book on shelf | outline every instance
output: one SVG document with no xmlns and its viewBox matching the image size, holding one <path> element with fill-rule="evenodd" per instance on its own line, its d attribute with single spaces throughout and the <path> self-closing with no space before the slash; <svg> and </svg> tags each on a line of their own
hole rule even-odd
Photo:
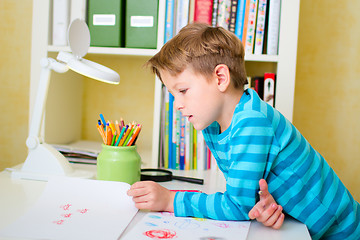
<svg viewBox="0 0 360 240">
<path fill-rule="evenodd" d="M 228 30 L 234 33 L 235 33 L 235 28 L 237 16 L 237 12 L 238 0 L 231 0 L 230 11 L 229 23 Z"/>
<path fill-rule="evenodd" d="M 259 55 L 263 53 L 265 29 L 266 20 L 267 16 L 267 0 L 257 0 L 259 1 L 258 4 L 257 17 L 256 24 L 254 48 L 254 54 L 258 54 Z"/>
<path fill-rule="evenodd" d="M 276 78 L 274 73 L 268 73 L 268 72 L 264 74 L 264 88 L 263 97 L 265 102 L 266 102 L 273 107 L 275 107 L 275 86 L 276 86 L 275 82 L 275 78 Z"/>
<path fill-rule="evenodd" d="M 157 45 L 158 5 L 158 0 L 139 0 L 135 1 L 131 0 L 126 0 L 125 9 L 125 48 L 137 48 L 156 49 Z"/>
<path fill-rule="evenodd" d="M 246 40 L 244 44 L 245 46 L 245 52 L 248 53 L 252 54 L 253 52 L 254 46 L 255 30 L 256 26 L 257 14 L 258 0 L 250 0 L 249 11 L 247 27 Z"/>
<path fill-rule="evenodd" d="M 234 30 L 235 35 L 241 40 L 242 40 L 243 33 L 244 27 L 244 20 L 245 14 L 246 0 L 238 0 L 237 8 L 236 13 L 235 29 Z"/>
<path fill-rule="evenodd" d="M 212 24 L 212 18 L 213 4 L 213 0 L 195 0 L 194 3 L 194 22 L 201 22 L 206 23 L 210 25 Z"/>
<path fill-rule="evenodd" d="M 248 24 L 249 18 L 250 2 L 252 0 L 246 0 L 245 7 L 244 19 L 243 26 L 243 32 L 242 37 L 241 39 L 244 46 L 245 48 L 245 45 L 247 33 Z"/>
<path fill-rule="evenodd" d="M 217 26 L 223 27 L 223 28 L 228 30 L 229 26 L 230 14 L 231 0 L 219 0 L 218 3 L 217 22 Z"/>
<path fill-rule="evenodd" d="M 252 77 L 251 78 L 251 88 L 253 88 L 257 93 L 262 100 L 263 98 L 264 80 L 264 76 L 254 76 Z"/>
<path fill-rule="evenodd" d="M 53 3 L 53 14 L 52 35 L 52 44 L 55 46 L 67 46 L 67 32 L 70 21 L 70 0 L 54 0 Z"/>
<path fill-rule="evenodd" d="M 101 146 L 101 142 L 91 141 L 86 140 L 82 140 L 80 141 L 76 141 L 72 143 L 68 144 L 52 144 L 53 147 L 66 157 L 69 162 L 74 163 L 81 163 L 96 164 L 96 159 L 102 148 Z"/>
<path fill-rule="evenodd" d="M 218 7 L 218 0 L 213 0 L 212 17 L 212 21 L 211 25 L 214 27 L 218 26 L 217 25 L 217 21 Z"/>
<path fill-rule="evenodd" d="M 94 0 L 88 0 L 88 25 L 90 32 L 90 46 L 109 47 L 124 47 L 124 8 L 125 0 L 106 0 L 102 1 Z"/>
<path fill-rule="evenodd" d="M 251 88 L 255 90 L 261 99 L 262 99 L 270 105 L 274 107 L 275 107 L 275 103 L 276 95 L 275 97 L 276 83 L 276 73 L 266 72 L 261 76 L 249 76 L 247 77 L 248 81 L 248 84 L 244 86 L 244 89 Z"/>
<path fill-rule="evenodd" d="M 175 0 L 168 0 L 166 1 L 165 20 L 164 39 L 164 43 L 165 43 L 173 37 L 174 15 L 175 17 Z"/>
<path fill-rule="evenodd" d="M 281 0 L 270 0 L 268 4 L 269 11 L 268 14 L 268 21 L 267 36 L 266 40 L 267 44 L 266 54 L 271 55 L 277 55 L 278 53 L 279 32 L 280 18 Z"/>
<path fill-rule="evenodd" d="M 177 34 L 180 30 L 182 28 L 188 24 L 189 16 L 189 8 L 190 0 L 177 0 L 176 3 L 176 7 L 175 28 L 175 34 Z"/>
</svg>

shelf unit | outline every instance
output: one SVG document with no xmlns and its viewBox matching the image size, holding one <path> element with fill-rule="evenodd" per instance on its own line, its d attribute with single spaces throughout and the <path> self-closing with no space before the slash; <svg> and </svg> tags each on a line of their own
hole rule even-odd
<svg viewBox="0 0 360 240">
<path fill-rule="evenodd" d="M 249 75 L 258 73 L 256 71 L 273 71 L 277 73 L 276 86 L 276 103 L 275 107 L 291 121 L 293 116 L 293 109 L 296 67 L 296 62 L 298 29 L 300 0 L 282 0 L 281 5 L 280 27 L 279 38 L 279 50 L 277 56 L 247 54 L 245 57 L 247 70 Z M 44 57 L 51 56 L 60 51 L 70 51 L 70 47 L 59 47 L 50 45 L 51 34 L 50 27 L 52 19 L 51 8 L 51 0 L 33 0 L 33 7 L 32 33 L 31 56 L 30 100 L 30 114 L 31 114 L 40 74 L 40 60 Z M 88 54 L 101 55 L 114 55 L 118 58 L 152 56 L 160 50 L 163 44 L 164 34 L 165 10 L 166 0 L 159 0 L 158 29 L 157 49 L 140 49 L 118 48 L 96 47 L 90 47 Z M 154 77 L 154 101 L 151 157 L 149 156 L 144 160 L 148 166 L 156 167 L 159 153 L 160 106 L 161 100 L 161 82 Z M 81 115 L 74 114 L 72 121 L 76 123 L 62 138 L 60 142 L 77 140 L 81 134 L 77 129 L 81 129 Z M 45 130 L 46 120 L 52 118 L 45 115 L 42 131 L 45 139 L 47 134 Z M 76 104 L 75 109 L 72 109 L 73 112 L 81 112 L 81 104 Z M 57 101 L 61 101 L 66 96 L 58 96 Z M 77 95 L 73 100 L 74 102 L 81 101 Z M 70 84 L 71 89 L 74 83 L 69 82 L 63 84 Z M 82 89 L 81 83 L 76 87 Z"/>
</svg>

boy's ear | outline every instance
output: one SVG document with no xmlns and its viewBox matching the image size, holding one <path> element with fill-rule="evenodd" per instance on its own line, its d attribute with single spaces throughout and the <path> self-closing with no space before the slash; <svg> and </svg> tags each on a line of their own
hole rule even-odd
<svg viewBox="0 0 360 240">
<path fill-rule="evenodd" d="M 225 91 L 230 85 L 230 72 L 228 66 L 224 64 L 220 64 L 216 66 L 214 70 L 214 73 L 216 77 L 216 83 L 218 87 L 221 92 L 225 92 Z"/>
</svg>

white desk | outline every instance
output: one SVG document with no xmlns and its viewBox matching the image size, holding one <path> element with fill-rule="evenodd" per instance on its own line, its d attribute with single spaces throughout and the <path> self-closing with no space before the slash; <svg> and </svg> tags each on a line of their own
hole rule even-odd
<svg viewBox="0 0 360 240">
<path fill-rule="evenodd" d="M 27 211 L 35 203 L 42 192 L 47 182 L 26 180 L 12 179 L 9 171 L 4 171 L 0 173 L 0 229 L 1 229 L 13 222 Z M 305 225 L 293 219 L 286 218 L 281 230 L 274 230 L 263 225 L 255 221 L 251 222 L 248 239 L 253 240 L 257 239 L 261 240 L 266 239 L 283 239 L 302 240 L 311 239 L 311 238 Z M 205 185 L 199 185 L 176 181 L 161 183 L 165 188 L 174 189 L 200 190 L 206 193 L 212 193 L 225 190 L 225 181 L 222 175 L 218 174 L 214 171 L 209 170 L 209 171 L 200 172 L 194 171 L 187 171 L 185 176 L 191 176 L 205 179 Z M 131 228 L 136 228 L 136 223 L 140 221 L 146 212 L 140 210 L 124 233 L 124 236 Z M 96 171 L 96 167 L 93 165 L 77 165 L 83 169 L 87 169 L 92 171 Z M 174 175 L 185 175 L 185 171 L 174 171 Z"/>
</svg>

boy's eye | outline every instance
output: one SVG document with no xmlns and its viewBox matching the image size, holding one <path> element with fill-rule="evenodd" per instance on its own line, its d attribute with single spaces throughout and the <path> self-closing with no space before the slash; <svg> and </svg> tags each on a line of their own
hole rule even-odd
<svg viewBox="0 0 360 240">
<path fill-rule="evenodd" d="M 187 92 L 187 89 L 183 89 L 179 91 L 179 92 L 183 94 Z"/>
</svg>

